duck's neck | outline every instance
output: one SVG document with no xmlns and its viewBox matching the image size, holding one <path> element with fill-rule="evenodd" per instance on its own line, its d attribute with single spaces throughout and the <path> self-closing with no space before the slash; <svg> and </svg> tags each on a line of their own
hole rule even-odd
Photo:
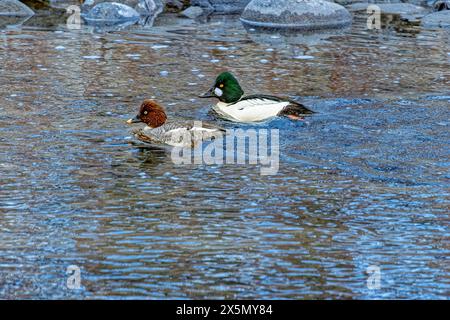
<svg viewBox="0 0 450 320">
<path fill-rule="evenodd" d="M 234 102 L 232 103 L 228 103 L 220 101 L 216 104 L 217 107 L 222 108 L 226 107 L 230 105 L 234 104 Z"/>
</svg>

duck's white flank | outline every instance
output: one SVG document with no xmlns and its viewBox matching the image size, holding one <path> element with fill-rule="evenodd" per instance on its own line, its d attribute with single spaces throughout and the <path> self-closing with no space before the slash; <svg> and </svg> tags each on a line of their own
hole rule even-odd
<svg viewBox="0 0 450 320">
<path fill-rule="evenodd" d="M 222 102 L 217 103 L 213 108 L 219 115 L 230 120 L 242 122 L 252 122 L 263 121 L 276 116 L 291 102 L 287 101 L 277 101 L 261 98 L 243 100 L 233 104 L 229 104 Z"/>
</svg>

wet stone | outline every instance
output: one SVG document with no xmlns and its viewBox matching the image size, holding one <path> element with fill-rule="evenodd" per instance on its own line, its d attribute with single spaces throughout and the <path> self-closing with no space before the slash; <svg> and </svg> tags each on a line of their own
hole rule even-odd
<svg viewBox="0 0 450 320">
<path fill-rule="evenodd" d="M 161 0 L 119 0 L 115 2 L 128 6 L 132 8 L 141 15 L 152 15 L 156 13 L 160 13 L 162 11 L 163 7 Z M 82 11 L 87 12 L 89 11 L 98 4 L 108 2 L 104 0 L 86 0 L 82 6 Z"/>
<path fill-rule="evenodd" d="M 0 2 L 0 16 L 7 16 L 22 17 L 26 17 L 34 15 L 34 12 L 28 7 L 24 4 L 17 0 L 3 0 L 1 1 Z"/>
<path fill-rule="evenodd" d="M 192 6 L 181 12 L 182 17 L 183 16 L 191 19 L 195 19 L 203 15 L 205 12 L 201 7 L 197 6 Z"/>
<path fill-rule="evenodd" d="M 140 17 L 138 12 L 132 8 L 126 5 L 118 3 L 110 2 L 104 2 L 100 3 L 90 10 L 88 14 L 82 17 L 88 22 L 95 22 L 97 23 L 106 22 L 110 23 L 130 21 L 138 21 Z"/>
<path fill-rule="evenodd" d="M 245 9 L 241 17 L 241 21 L 248 26 L 266 28 L 282 28 L 310 30 L 340 28 L 351 24 L 352 19 L 350 13 L 342 6 L 335 3 L 319 0 L 252 0 Z"/>
</svg>

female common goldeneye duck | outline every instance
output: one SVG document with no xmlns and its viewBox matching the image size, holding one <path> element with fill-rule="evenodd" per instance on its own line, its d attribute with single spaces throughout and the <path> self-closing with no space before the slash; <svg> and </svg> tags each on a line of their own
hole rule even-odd
<svg viewBox="0 0 450 320">
<path fill-rule="evenodd" d="M 210 124 L 192 120 L 167 120 L 167 116 L 162 106 L 152 100 L 144 100 L 140 107 L 139 113 L 133 118 L 126 122 L 130 124 L 143 122 L 147 125 L 145 128 L 132 130 L 134 135 L 138 140 L 148 143 L 157 144 L 166 144 L 171 146 L 184 147 L 192 147 L 196 145 L 201 141 L 208 140 L 215 138 L 220 137 L 224 134 L 225 130 Z"/>
<path fill-rule="evenodd" d="M 291 100 L 269 95 L 256 94 L 243 97 L 244 93 L 237 80 L 230 72 L 223 72 L 218 76 L 214 85 L 211 89 L 199 97 L 206 98 L 214 97 L 220 100 L 212 109 L 221 116 L 229 120 L 240 122 L 254 122 L 263 121 L 278 116 L 286 116 L 294 120 L 301 120 L 303 116 L 312 114 L 313 112 L 301 104 Z"/>
</svg>

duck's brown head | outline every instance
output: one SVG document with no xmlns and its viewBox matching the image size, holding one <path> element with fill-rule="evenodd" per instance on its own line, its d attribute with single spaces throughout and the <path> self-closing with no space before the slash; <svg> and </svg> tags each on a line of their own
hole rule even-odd
<svg viewBox="0 0 450 320">
<path fill-rule="evenodd" d="M 141 104 L 139 112 L 134 118 L 128 120 L 127 123 L 131 124 L 132 123 L 137 123 L 142 122 L 146 124 L 152 128 L 156 128 L 162 126 L 166 122 L 167 118 L 166 114 L 162 106 L 161 106 L 156 102 L 152 100 L 147 99 Z"/>
</svg>

